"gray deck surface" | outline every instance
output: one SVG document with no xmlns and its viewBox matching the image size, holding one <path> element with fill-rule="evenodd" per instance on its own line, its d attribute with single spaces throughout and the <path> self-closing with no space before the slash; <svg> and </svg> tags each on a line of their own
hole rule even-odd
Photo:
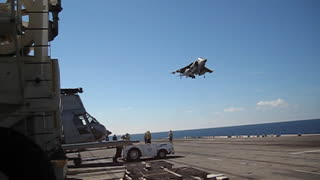
<svg viewBox="0 0 320 180">
<path fill-rule="evenodd" d="M 173 163 L 176 167 L 189 166 L 203 170 L 213 174 L 223 174 L 232 179 L 281 179 L 283 180 L 288 179 L 292 180 L 301 179 L 316 180 L 320 179 L 320 136 L 294 136 L 290 137 L 266 137 L 244 138 L 226 138 L 204 139 L 196 139 L 174 140 L 176 154 L 165 160 L 168 162 Z M 85 152 L 81 153 L 84 159 L 89 158 L 79 167 L 74 167 L 71 161 L 69 163 L 68 179 L 82 179 L 86 180 L 97 179 L 118 179 L 123 177 L 124 167 L 125 162 L 121 161 L 117 164 L 112 163 L 112 159 L 108 158 L 114 155 L 115 150 L 107 149 Z M 158 160 L 149 158 L 143 160 L 150 163 Z"/>
</svg>

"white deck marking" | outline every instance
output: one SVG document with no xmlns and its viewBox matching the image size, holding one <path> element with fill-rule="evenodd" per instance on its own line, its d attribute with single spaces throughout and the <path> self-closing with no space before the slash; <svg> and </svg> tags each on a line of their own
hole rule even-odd
<svg viewBox="0 0 320 180">
<path fill-rule="evenodd" d="M 320 150 L 311 150 L 307 151 L 304 151 L 291 153 L 289 154 L 302 154 L 307 153 L 320 152 Z"/>
<path fill-rule="evenodd" d="M 257 166 L 257 164 L 255 163 L 241 162 L 238 163 L 244 165 Z"/>
<path fill-rule="evenodd" d="M 221 159 L 211 158 L 207 158 L 210 160 L 219 161 L 223 161 Z"/>
<path fill-rule="evenodd" d="M 307 171 L 297 169 L 293 171 L 295 171 L 305 173 L 311 174 L 318 175 L 320 176 L 320 173 Z"/>
</svg>

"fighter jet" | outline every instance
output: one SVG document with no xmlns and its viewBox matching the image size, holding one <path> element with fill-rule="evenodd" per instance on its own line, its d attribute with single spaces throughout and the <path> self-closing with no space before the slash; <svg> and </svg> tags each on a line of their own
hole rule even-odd
<svg viewBox="0 0 320 180">
<path fill-rule="evenodd" d="M 214 71 L 205 67 L 205 63 L 207 62 L 207 59 L 200 57 L 198 59 L 187 66 L 186 66 L 183 68 L 177 70 L 171 73 L 173 74 L 180 73 L 180 79 L 182 76 L 191 77 L 193 79 L 195 79 L 196 75 L 200 76 L 205 74 L 207 72 L 211 73 Z"/>
</svg>

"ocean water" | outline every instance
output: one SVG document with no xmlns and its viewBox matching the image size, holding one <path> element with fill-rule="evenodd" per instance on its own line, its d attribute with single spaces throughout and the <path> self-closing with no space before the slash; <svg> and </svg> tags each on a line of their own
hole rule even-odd
<svg viewBox="0 0 320 180">
<path fill-rule="evenodd" d="M 249 125 L 235 126 L 228 127 L 210 128 L 202 129 L 186 130 L 174 131 L 174 138 L 194 137 L 209 136 L 225 136 L 248 135 L 256 135 L 273 134 L 277 135 L 286 134 L 320 134 L 320 119 L 314 119 L 310 120 L 304 120 L 284 122 L 270 123 Z M 152 139 L 163 139 L 168 137 L 168 132 L 152 132 Z M 132 140 L 144 140 L 144 134 L 134 134 L 130 136 Z"/>
</svg>

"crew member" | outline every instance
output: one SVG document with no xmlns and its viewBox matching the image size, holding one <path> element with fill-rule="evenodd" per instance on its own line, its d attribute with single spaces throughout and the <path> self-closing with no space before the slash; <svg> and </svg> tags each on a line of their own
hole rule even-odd
<svg viewBox="0 0 320 180">
<path fill-rule="evenodd" d="M 144 138 L 145 140 L 145 144 L 151 143 L 151 135 L 150 131 L 147 131 L 145 134 Z"/>
<path fill-rule="evenodd" d="M 112 139 L 113 141 L 117 141 L 117 135 L 116 137 L 115 133 Z"/>
<path fill-rule="evenodd" d="M 124 141 L 125 140 L 130 141 L 130 135 L 127 133 L 121 137 Z"/>
<path fill-rule="evenodd" d="M 170 142 L 171 143 L 172 143 L 173 137 L 173 133 L 171 129 L 168 134 L 168 138 Z"/>
</svg>

